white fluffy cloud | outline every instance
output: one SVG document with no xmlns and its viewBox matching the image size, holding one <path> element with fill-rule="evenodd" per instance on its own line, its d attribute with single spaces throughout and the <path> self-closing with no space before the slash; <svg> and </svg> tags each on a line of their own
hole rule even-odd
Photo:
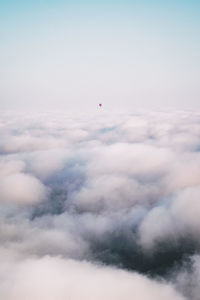
<svg viewBox="0 0 200 300">
<path fill-rule="evenodd" d="M 31 160 L 29 168 L 31 172 L 44 179 L 61 170 L 62 170 L 64 164 L 68 154 L 66 150 L 60 150 L 56 149 L 58 150 L 51 150 L 34 153 Z"/>
<path fill-rule="evenodd" d="M 16 173 L 5 177 L 1 180 L 0 185 L 0 201 L 5 202 L 17 204 L 32 204 L 37 203 L 41 201 L 45 198 L 46 193 L 46 189 L 42 183 L 36 178 L 31 175 L 27 174 L 20 173 Z"/>
<path fill-rule="evenodd" d="M 164 113 L 152 112 L 134 115 L 109 115 L 101 111 L 101 115 L 85 116 L 71 116 L 63 114 L 20 115 L 1 112 L 0 129 L 1 137 L 0 148 L 0 293 L 3 300 L 18 300 L 46 298 L 50 300 L 78 299 L 127 299 L 198 300 L 198 282 L 191 276 L 187 261 L 192 261 L 191 265 L 197 279 L 200 273 L 199 257 L 200 219 L 200 170 L 200 114 L 184 112 Z M 194 287 L 191 291 L 191 280 Z"/>
<path fill-rule="evenodd" d="M 198 241 L 200 236 L 200 186 L 195 186 L 188 188 L 184 189 L 177 194 L 169 203 L 165 203 L 161 206 L 156 207 L 150 210 L 146 218 L 145 218 L 140 226 L 140 234 L 141 244 L 146 247 L 151 247 L 158 241 L 163 241 L 167 239 L 175 239 L 185 235 L 189 235 L 192 238 L 196 239 L 199 245 Z"/>
<path fill-rule="evenodd" d="M 179 300 L 185 299 L 180 295 L 168 284 L 158 282 L 148 279 L 143 276 L 136 274 L 105 267 L 95 266 L 85 262 L 78 262 L 70 260 L 64 260 L 58 257 L 45 257 L 41 259 L 30 259 L 6 265 L 4 263 L 4 273 L 0 272 L 1 276 L 0 291 L 4 300 L 23 300 L 27 299 L 34 300 L 39 300 L 43 297 L 50 300 L 81 299 L 86 300 L 91 299 L 102 300 L 100 299 L 111 300 L 128 300 L 134 298 L 139 298 L 142 300 L 166 300 L 170 299 Z M 12 288 L 10 288 L 10 282 L 12 282 Z"/>
<path fill-rule="evenodd" d="M 0 178 L 4 178 L 6 176 L 12 175 L 13 173 L 17 173 L 22 172 L 25 168 L 25 163 L 23 161 L 19 160 L 6 160 L 2 159 L 1 161 L 0 159 Z"/>
</svg>

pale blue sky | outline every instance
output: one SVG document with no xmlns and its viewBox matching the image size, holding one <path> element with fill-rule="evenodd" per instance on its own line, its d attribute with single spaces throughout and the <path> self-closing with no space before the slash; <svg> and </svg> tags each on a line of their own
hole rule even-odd
<svg viewBox="0 0 200 300">
<path fill-rule="evenodd" d="M 146 1 L 63 1 L 50 0 L 42 1 L 4 1 L 0 1 L 0 109 L 26 109 L 30 108 L 45 109 L 86 110 L 95 107 L 101 101 L 107 109 L 115 108 L 125 110 L 144 109 L 163 109 L 167 108 L 190 109 L 200 108 L 200 3 L 196 1 Z"/>
</svg>

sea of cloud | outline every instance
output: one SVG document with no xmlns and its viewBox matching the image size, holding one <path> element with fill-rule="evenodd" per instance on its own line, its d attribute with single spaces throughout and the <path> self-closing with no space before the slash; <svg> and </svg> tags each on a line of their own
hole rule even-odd
<svg viewBox="0 0 200 300">
<path fill-rule="evenodd" d="M 2 300 L 91 300 L 130 300 L 134 299 L 147 300 L 199 300 L 200 288 L 200 113 L 183 111 L 171 112 L 143 112 L 132 114 L 116 114 L 100 111 L 93 114 L 41 113 L 22 113 L 0 112 L 0 294 Z"/>
</svg>

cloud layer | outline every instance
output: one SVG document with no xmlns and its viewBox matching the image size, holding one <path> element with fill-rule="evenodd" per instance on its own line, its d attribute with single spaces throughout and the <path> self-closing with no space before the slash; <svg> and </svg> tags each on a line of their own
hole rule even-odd
<svg viewBox="0 0 200 300">
<path fill-rule="evenodd" d="M 47 298 L 51 300 L 74 299 L 117 299 L 122 300 L 137 298 L 142 300 L 151 299 L 198 300 L 200 289 L 198 282 L 200 271 L 200 220 L 200 151 L 200 114 L 189 112 L 146 112 L 133 115 L 123 114 L 110 115 L 102 111 L 95 115 L 79 115 L 75 116 L 59 113 L 34 114 L 30 115 L 25 114 L 1 113 L 0 126 L 0 197 L 0 292 L 4 300 L 18 300 Z"/>
</svg>

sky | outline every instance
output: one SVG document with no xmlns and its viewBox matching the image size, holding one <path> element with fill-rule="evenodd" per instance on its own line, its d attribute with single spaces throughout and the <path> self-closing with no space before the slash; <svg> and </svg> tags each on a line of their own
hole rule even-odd
<svg viewBox="0 0 200 300">
<path fill-rule="evenodd" d="M 84 0 L 64 1 L 58 0 L 30 1 L 0 0 L 0 109 L 21 110 L 33 109 L 42 110 L 87 111 L 96 109 L 100 101 L 108 111 L 115 110 L 133 111 L 137 109 L 187 109 L 195 110 L 200 108 L 199 100 L 200 94 L 199 78 L 200 74 L 200 1 L 180 1 L 176 0 L 162 1 L 151 0 L 131 1 L 88 1 Z"/>
<path fill-rule="evenodd" d="M 142 300 L 199 300 L 200 288 L 200 125 L 199 79 L 200 75 L 200 3 L 196 1 L 160 1 L 152 0 L 128 1 L 32 0 L 0 0 L 0 294 L 3 300 L 92 300 L 129 300 L 135 298 Z"/>
</svg>

